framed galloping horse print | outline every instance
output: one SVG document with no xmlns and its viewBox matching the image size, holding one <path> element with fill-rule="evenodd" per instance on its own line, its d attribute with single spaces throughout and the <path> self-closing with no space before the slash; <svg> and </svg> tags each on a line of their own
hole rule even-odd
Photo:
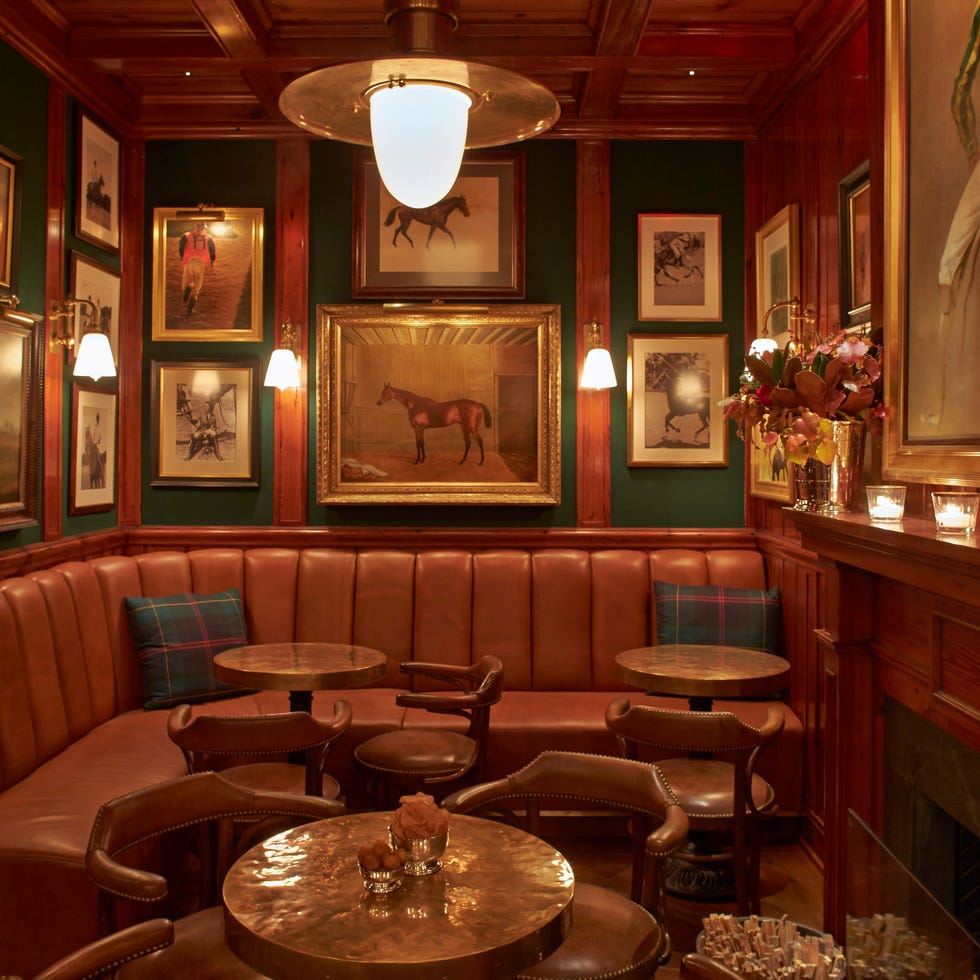
<svg viewBox="0 0 980 980">
<path fill-rule="evenodd" d="M 457 179 L 446 199 L 426 209 L 412 209 L 394 200 L 381 181 L 372 155 L 360 153 L 355 161 L 353 296 L 386 298 L 447 296 L 520 299 L 524 296 L 525 253 L 524 236 L 524 156 L 503 151 L 467 154 Z"/>
<path fill-rule="evenodd" d="M 560 496 L 560 308 L 553 305 L 503 305 L 487 308 L 422 305 L 394 309 L 378 306 L 322 306 L 318 307 L 317 370 L 317 498 L 321 504 L 479 504 L 558 505 Z"/>
</svg>

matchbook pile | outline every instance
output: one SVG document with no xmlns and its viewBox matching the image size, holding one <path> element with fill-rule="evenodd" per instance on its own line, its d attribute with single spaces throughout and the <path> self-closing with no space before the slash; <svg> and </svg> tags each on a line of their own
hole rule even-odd
<svg viewBox="0 0 980 980">
<path fill-rule="evenodd" d="M 852 977 L 856 980 L 930 980 L 940 974 L 940 951 L 908 926 L 905 918 L 890 914 L 875 914 L 869 918 L 848 917 L 846 924 L 846 946 Z"/>
<path fill-rule="evenodd" d="M 844 980 L 847 974 L 847 966 L 843 951 L 835 945 L 832 936 L 799 926 L 785 917 L 778 919 L 755 916 L 736 917 L 726 914 L 711 914 L 703 919 L 703 930 L 698 943 L 698 951 L 722 963 L 742 977 L 757 980 Z"/>
</svg>

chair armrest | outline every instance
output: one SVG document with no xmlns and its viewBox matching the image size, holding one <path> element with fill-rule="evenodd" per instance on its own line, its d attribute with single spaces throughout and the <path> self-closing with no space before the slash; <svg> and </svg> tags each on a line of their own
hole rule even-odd
<svg viewBox="0 0 980 980">
<path fill-rule="evenodd" d="M 480 698 L 476 693 L 466 692 L 455 692 L 431 691 L 429 692 L 401 692 L 395 696 L 395 704 L 400 707 L 413 707 L 435 712 L 442 711 L 446 712 L 464 710 L 480 704 Z"/>
<path fill-rule="evenodd" d="M 134 925 L 102 938 L 64 957 L 37 975 L 34 980 L 79 980 L 114 975 L 121 966 L 134 959 L 170 946 L 174 939 L 173 922 L 164 918 L 158 918 Z"/>
<path fill-rule="evenodd" d="M 154 901 L 165 897 L 169 891 L 166 879 L 158 874 L 129 867 L 113 860 L 103 849 L 89 850 L 86 855 L 86 869 L 93 880 L 100 888 L 117 896 L 138 901 Z"/>
<path fill-rule="evenodd" d="M 410 661 L 401 663 L 400 668 L 402 672 L 411 676 L 424 676 L 454 684 L 458 686 L 465 682 L 472 681 L 474 677 L 474 671 L 473 666 L 465 666 L 425 662 Z"/>
</svg>

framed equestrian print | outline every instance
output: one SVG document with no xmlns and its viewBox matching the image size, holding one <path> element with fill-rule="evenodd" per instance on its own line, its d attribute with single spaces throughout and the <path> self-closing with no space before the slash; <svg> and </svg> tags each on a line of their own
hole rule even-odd
<svg viewBox="0 0 980 980">
<path fill-rule="evenodd" d="M 479 504 L 554 505 L 560 502 L 560 307 L 552 305 L 502 305 L 482 308 L 423 305 L 394 309 L 383 306 L 318 306 L 317 371 L 317 498 L 322 504 Z"/>
<path fill-rule="evenodd" d="M 152 314 L 152 340 L 157 341 L 261 341 L 263 336 L 262 298 L 263 268 L 263 208 L 228 208 L 204 211 L 157 208 L 154 212 Z"/>
<path fill-rule="evenodd" d="M 232 358 L 173 362 L 151 362 L 151 451 L 153 463 L 152 486 L 169 485 L 204 487 L 255 487 L 259 485 L 260 387 L 258 358 Z"/>
<path fill-rule="evenodd" d="M 755 235 L 756 285 L 756 336 L 772 338 L 782 349 L 790 338 L 790 309 L 786 307 L 773 311 L 767 323 L 765 314 L 774 305 L 800 296 L 798 205 L 791 204 L 784 207 L 760 228 Z"/>
<path fill-rule="evenodd" d="M 121 278 L 117 272 L 74 251 L 71 254 L 71 296 L 91 302 L 93 306 L 78 305 L 75 309 L 74 329 L 75 345 L 71 350 L 72 360 L 76 354 L 84 334 L 93 329 L 98 329 L 109 337 L 114 363 L 119 365 L 119 321 Z"/>
<path fill-rule="evenodd" d="M 0 146 L 0 298 L 9 299 L 16 294 L 18 273 L 21 177 L 19 170 L 21 163 L 21 157 L 5 147 Z"/>
<path fill-rule="evenodd" d="M 120 200 L 120 141 L 84 112 L 79 111 L 78 172 L 76 206 L 76 235 L 111 252 L 118 252 L 120 245 L 119 214 Z"/>
<path fill-rule="evenodd" d="M 355 163 L 354 209 L 354 252 L 352 293 L 353 297 L 441 297 L 523 298 L 525 289 L 524 156 L 516 152 L 467 153 L 456 182 L 445 199 L 429 208 L 414 209 L 398 204 L 380 180 L 377 167 L 371 154 L 359 153 Z"/>
<path fill-rule="evenodd" d="M 728 438 L 722 410 L 718 402 L 727 396 L 728 352 L 728 335 L 647 335 L 629 334 L 628 340 L 627 391 L 628 467 L 665 467 L 728 466 Z"/>
<path fill-rule="evenodd" d="M 721 216 L 700 214 L 639 214 L 638 219 L 638 319 L 642 321 L 720 321 L 722 317 L 721 246 Z"/>
<path fill-rule="evenodd" d="M 112 510 L 116 501 L 116 435 L 117 395 L 92 385 L 76 382 L 72 386 L 69 514 L 78 514 Z"/>
<path fill-rule="evenodd" d="M 871 225 L 869 163 L 867 159 L 839 183 L 839 231 L 840 297 L 840 320 L 842 328 L 856 328 L 869 323 L 871 318 L 871 265 L 870 242 Z"/>
</svg>

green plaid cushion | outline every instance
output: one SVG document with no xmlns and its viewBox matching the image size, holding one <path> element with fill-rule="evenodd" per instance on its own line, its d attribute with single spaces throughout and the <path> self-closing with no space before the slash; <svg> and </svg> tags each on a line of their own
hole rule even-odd
<svg viewBox="0 0 980 980">
<path fill-rule="evenodd" d="M 239 590 L 232 589 L 214 594 L 181 594 L 152 598 L 126 597 L 126 604 L 139 666 L 146 709 L 168 708 L 177 704 L 233 696 L 246 692 L 217 680 L 214 675 L 213 658 L 220 651 L 248 644 L 247 629 Z"/>
<path fill-rule="evenodd" d="M 780 599 L 778 586 L 767 591 L 735 589 L 716 586 L 681 586 L 654 581 L 657 643 L 698 644 L 717 644 L 752 648 L 779 654 L 780 635 Z"/>
</svg>

